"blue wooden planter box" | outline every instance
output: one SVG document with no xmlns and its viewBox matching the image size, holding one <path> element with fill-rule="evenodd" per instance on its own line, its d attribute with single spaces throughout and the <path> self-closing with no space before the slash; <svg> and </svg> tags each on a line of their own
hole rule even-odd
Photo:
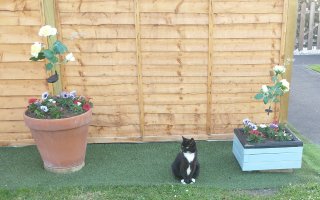
<svg viewBox="0 0 320 200">
<path fill-rule="evenodd" d="M 233 152 L 243 172 L 244 171 L 266 170 L 289 169 L 301 168 L 302 161 L 303 143 L 288 130 L 286 131 L 292 134 L 294 138 L 293 141 L 270 141 L 262 143 L 254 144 L 249 144 L 246 140 L 245 136 L 243 133 L 243 129 L 235 129 L 234 132 L 235 133 L 233 141 Z"/>
</svg>

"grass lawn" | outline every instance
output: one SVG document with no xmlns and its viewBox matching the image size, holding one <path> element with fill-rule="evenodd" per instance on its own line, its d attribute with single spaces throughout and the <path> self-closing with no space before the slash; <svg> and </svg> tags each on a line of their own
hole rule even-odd
<svg viewBox="0 0 320 200">
<path fill-rule="evenodd" d="M 313 199 L 320 198 L 320 168 L 319 147 L 306 141 L 304 147 L 304 160 L 302 168 L 291 173 L 274 173 L 242 172 L 231 151 L 232 142 L 214 142 L 198 141 L 198 145 L 201 168 L 200 175 L 195 185 L 182 185 L 171 176 L 170 165 L 179 149 L 180 144 L 176 142 L 162 143 L 130 144 L 102 144 L 88 145 L 86 161 L 86 166 L 79 172 L 64 175 L 47 172 L 43 169 L 40 157 L 35 146 L 16 148 L 4 147 L 0 148 L 0 199 L 253 199 L 289 199 L 300 199 L 304 197 Z"/>
<path fill-rule="evenodd" d="M 309 68 L 315 71 L 320 73 L 320 64 L 312 64 L 314 65 L 310 65 Z"/>
</svg>

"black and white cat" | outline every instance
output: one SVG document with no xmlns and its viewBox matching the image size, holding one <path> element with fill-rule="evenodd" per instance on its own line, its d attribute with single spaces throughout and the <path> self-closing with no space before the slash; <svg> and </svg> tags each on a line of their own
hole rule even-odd
<svg viewBox="0 0 320 200">
<path fill-rule="evenodd" d="M 175 177 L 182 181 L 181 182 L 181 183 L 186 184 L 195 183 L 195 178 L 197 178 L 199 174 L 200 166 L 200 165 L 197 159 L 197 152 L 196 143 L 194 139 L 193 138 L 189 139 L 182 137 L 183 139 L 181 146 L 181 150 L 174 161 L 171 166 L 172 167 L 172 171 Z"/>
</svg>

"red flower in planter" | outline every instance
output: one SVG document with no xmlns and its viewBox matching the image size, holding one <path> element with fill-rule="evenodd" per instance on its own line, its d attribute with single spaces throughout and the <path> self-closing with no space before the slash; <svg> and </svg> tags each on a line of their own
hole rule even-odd
<svg viewBox="0 0 320 200">
<path fill-rule="evenodd" d="M 87 103 L 82 106 L 83 110 L 87 111 L 91 109 L 91 108 L 90 104 Z"/>
<path fill-rule="evenodd" d="M 79 106 L 80 104 L 81 106 L 81 102 L 77 100 L 74 100 L 73 102 L 74 104 Z"/>
<path fill-rule="evenodd" d="M 264 137 L 264 136 L 260 131 L 256 130 L 251 130 L 250 133 L 251 134 L 258 136 Z"/>
<path fill-rule="evenodd" d="M 32 98 L 28 100 L 28 103 L 31 104 L 35 103 L 38 99 L 34 98 Z"/>
</svg>

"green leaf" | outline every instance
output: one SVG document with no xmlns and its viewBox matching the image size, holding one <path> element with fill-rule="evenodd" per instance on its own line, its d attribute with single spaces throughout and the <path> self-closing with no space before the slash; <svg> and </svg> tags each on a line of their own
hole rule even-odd
<svg viewBox="0 0 320 200">
<path fill-rule="evenodd" d="M 255 95 L 255 99 L 259 100 L 263 98 L 264 95 L 261 93 L 259 93 Z"/>
<path fill-rule="evenodd" d="M 38 61 L 39 59 L 35 57 L 30 57 L 29 60 L 34 61 Z"/>
<path fill-rule="evenodd" d="M 57 54 L 62 54 L 68 51 L 67 47 L 62 43 L 61 42 L 57 40 L 53 45 L 53 51 Z"/>
<path fill-rule="evenodd" d="M 264 104 L 267 104 L 269 100 L 268 97 L 264 97 L 263 100 Z"/>
<path fill-rule="evenodd" d="M 276 103 L 280 102 L 280 100 L 276 98 L 277 99 L 275 99 L 272 101 Z"/>
<path fill-rule="evenodd" d="M 32 57 L 28 60 L 36 61 L 44 59 L 45 57 L 43 52 L 39 52 L 38 57 Z"/>
<path fill-rule="evenodd" d="M 52 69 L 53 68 L 53 64 L 52 63 L 48 63 L 47 65 L 46 63 L 46 70 L 48 71 Z"/>
<path fill-rule="evenodd" d="M 272 77 L 272 81 L 275 83 L 277 80 L 277 76 L 276 75 Z"/>
<path fill-rule="evenodd" d="M 54 57 L 54 52 L 51 50 L 47 49 L 43 51 L 44 55 L 47 59 L 49 59 L 53 57 Z"/>
<path fill-rule="evenodd" d="M 282 85 L 282 83 L 280 82 L 276 83 L 275 86 L 276 88 L 280 88 Z"/>
<path fill-rule="evenodd" d="M 39 52 L 38 57 L 39 60 L 45 59 L 45 56 L 43 52 Z"/>
<path fill-rule="evenodd" d="M 54 64 L 58 62 L 58 58 L 55 56 L 52 57 L 47 59 L 50 61 L 50 62 Z"/>
</svg>

